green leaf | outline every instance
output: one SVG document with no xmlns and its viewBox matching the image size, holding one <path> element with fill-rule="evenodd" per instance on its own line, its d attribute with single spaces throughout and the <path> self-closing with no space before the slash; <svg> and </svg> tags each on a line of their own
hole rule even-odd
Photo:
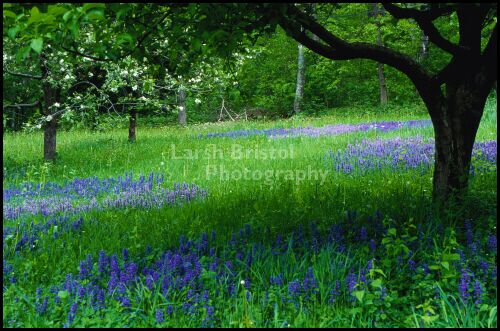
<svg viewBox="0 0 500 331">
<path fill-rule="evenodd" d="M 87 19 L 92 20 L 100 20 L 104 18 L 104 10 L 100 9 L 94 9 L 90 11 L 86 14 Z"/>
<path fill-rule="evenodd" d="M 26 46 L 24 47 L 19 49 L 16 55 L 16 60 L 17 62 L 21 62 L 22 60 L 27 58 L 29 56 L 31 49 L 31 47 L 30 46 Z"/>
<path fill-rule="evenodd" d="M 378 278 L 379 279 L 376 279 L 371 282 L 371 286 L 381 288 L 382 286 L 382 279 Z"/>
<path fill-rule="evenodd" d="M 73 15 L 72 11 L 67 11 L 63 16 L 63 21 L 67 22 L 71 17 Z"/>
<path fill-rule="evenodd" d="M 16 36 L 20 29 L 20 27 L 18 26 L 14 26 L 16 27 L 13 27 L 9 29 L 8 28 L 8 33 L 7 33 L 10 39 L 14 40 Z"/>
<path fill-rule="evenodd" d="M 32 40 L 30 45 L 33 50 L 39 54 L 41 53 L 43 46 L 43 39 L 41 38 L 37 38 Z"/>
<path fill-rule="evenodd" d="M 362 302 L 365 292 L 366 291 L 354 291 L 353 294 L 360 302 Z"/>
<path fill-rule="evenodd" d="M 389 229 L 388 230 L 388 234 L 394 236 L 396 236 L 396 230 L 395 228 L 391 228 Z"/>
<path fill-rule="evenodd" d="M 3 10 L 3 16 L 6 17 L 10 17 L 16 19 L 17 16 L 16 15 L 14 12 L 7 10 Z"/>
<path fill-rule="evenodd" d="M 449 270 L 449 262 L 444 261 L 440 263 L 442 264 L 441 265 L 447 270 Z"/>
<path fill-rule="evenodd" d="M 33 7 L 32 7 L 30 11 L 30 15 L 32 15 L 32 16 L 40 14 L 40 13 L 37 7 L 35 6 Z"/>
<path fill-rule="evenodd" d="M 385 277 L 387 277 L 383 271 L 384 270 L 378 269 L 374 269 L 374 272 L 376 272 L 384 276 Z"/>
<path fill-rule="evenodd" d="M 125 44 L 133 45 L 134 43 L 134 39 L 131 34 L 125 33 L 121 33 L 123 34 L 118 35 L 116 39 L 116 42 L 118 45 Z"/>
<path fill-rule="evenodd" d="M 56 16 L 63 15 L 70 11 L 66 8 L 61 6 L 55 5 L 49 5 L 48 8 L 47 13 L 49 13 Z"/>
<path fill-rule="evenodd" d="M 87 12 L 92 9 L 104 9 L 106 7 L 105 4 L 101 3 L 86 3 L 82 8 L 84 12 Z"/>
<path fill-rule="evenodd" d="M 59 291 L 58 293 L 58 297 L 62 299 L 64 299 L 68 298 L 69 295 L 68 291 Z"/>
<path fill-rule="evenodd" d="M 443 260 L 448 261 L 456 261 L 460 260 L 460 255 L 456 253 L 452 253 L 454 254 L 444 254 L 443 256 Z"/>
</svg>

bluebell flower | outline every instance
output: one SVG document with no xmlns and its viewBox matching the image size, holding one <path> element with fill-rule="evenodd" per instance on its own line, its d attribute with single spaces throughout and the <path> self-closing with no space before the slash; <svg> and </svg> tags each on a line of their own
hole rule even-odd
<svg viewBox="0 0 500 331">
<path fill-rule="evenodd" d="M 76 302 L 71 306 L 70 311 L 68 315 L 68 322 L 69 324 L 73 323 L 74 319 L 75 319 L 78 308 L 78 304 Z"/>
<path fill-rule="evenodd" d="M 467 302 L 467 300 L 470 295 L 468 292 L 468 288 L 470 283 L 470 276 L 467 270 L 466 269 L 462 269 L 460 278 L 459 283 L 459 291 L 460 295 L 464 302 Z"/>
<path fill-rule="evenodd" d="M 496 254 L 497 248 L 497 239 L 495 235 L 489 235 L 487 241 L 487 247 L 491 252 Z"/>
<path fill-rule="evenodd" d="M 474 289 L 474 293 L 473 291 L 474 297 L 474 302 L 477 306 L 478 305 L 482 303 L 482 295 L 483 291 L 482 290 L 482 286 L 479 280 L 475 280 L 473 287 Z"/>
<path fill-rule="evenodd" d="M 164 318 L 163 311 L 161 309 L 157 309 L 156 312 L 155 316 L 156 318 L 157 323 L 160 324 L 164 322 Z"/>
<path fill-rule="evenodd" d="M 330 296 L 328 302 L 331 303 L 337 302 L 336 301 L 337 299 L 340 294 L 340 281 L 338 280 L 335 281 L 335 285 L 333 288 L 330 292 Z"/>
</svg>

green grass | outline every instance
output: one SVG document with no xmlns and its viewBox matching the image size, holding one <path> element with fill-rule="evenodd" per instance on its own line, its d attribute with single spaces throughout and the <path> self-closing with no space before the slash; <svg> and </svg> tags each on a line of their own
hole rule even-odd
<svg viewBox="0 0 500 331">
<path fill-rule="evenodd" d="M 274 139 L 258 136 L 234 139 L 226 138 L 198 139 L 199 134 L 254 128 L 317 126 L 391 120 L 429 119 L 421 109 L 409 109 L 406 113 L 374 110 L 359 113 L 349 110 L 331 113 L 318 118 L 304 117 L 275 121 L 197 124 L 184 128 L 169 126 L 157 128 L 138 128 L 136 144 L 127 143 L 127 131 L 121 128 L 100 132 L 77 130 L 58 133 L 57 162 L 49 165 L 41 160 L 43 140 L 42 132 L 7 134 L 3 136 L 4 186 L 22 181 L 45 182 L 92 176 L 111 177 L 129 172 L 147 174 L 153 171 L 165 174 L 167 188 L 178 182 L 195 183 L 209 192 L 206 199 L 178 207 L 167 207 L 157 210 L 109 210 L 87 213 L 86 218 L 98 220 L 85 224 L 82 232 L 76 236 L 66 233 L 56 240 L 42 239 L 42 251 L 11 256 L 14 265 L 28 273 L 28 277 L 4 297 L 4 326 L 11 325 L 5 316 L 22 325 L 50 325 L 32 311 L 23 318 L 20 306 L 10 301 L 22 293 L 33 293 L 37 286 L 54 284 L 63 281 L 66 273 L 78 273 L 79 262 L 89 253 L 96 256 L 100 250 L 118 254 L 123 247 L 130 247 L 131 255 L 140 256 L 148 245 L 157 252 L 174 247 L 182 234 L 192 238 L 216 228 L 220 244 L 246 224 L 259 228 L 269 227 L 272 236 L 258 239 L 271 241 L 277 233 L 286 234 L 313 221 L 323 230 L 345 217 L 346 212 L 354 210 L 365 217 L 379 210 L 392 219 L 403 222 L 409 221 L 423 225 L 433 211 L 431 205 L 432 172 L 420 173 L 410 171 L 396 174 L 386 171 L 359 176 L 330 173 L 324 182 L 287 180 L 280 178 L 253 180 L 222 180 L 215 176 L 207 176 L 207 165 L 223 166 L 228 170 L 268 170 L 325 169 L 325 156 L 330 149 L 335 151 L 362 139 L 421 136 L 433 137 L 432 127 L 396 130 L 388 133 L 365 132 L 315 138 L 301 137 Z M 286 319 L 292 326 L 351 327 L 373 326 L 375 316 L 362 309 L 353 313 L 352 307 L 338 305 L 333 308 L 318 304 L 315 312 L 287 310 L 277 313 L 274 320 L 268 321 L 257 302 L 247 305 L 246 300 L 236 300 L 235 306 L 226 311 L 223 326 L 245 326 L 251 319 L 254 326 L 282 327 Z M 496 222 L 496 172 L 476 175 L 472 180 L 469 197 L 462 206 L 434 221 L 434 227 L 440 222 L 453 227 L 467 217 L 490 226 Z M 437 320 L 429 322 L 428 326 L 496 326 L 496 311 L 479 312 L 452 304 L 445 297 L 436 303 L 441 311 Z M 363 252 L 338 256 L 327 250 L 314 257 L 303 257 L 301 264 L 313 259 L 318 280 L 332 276 L 328 270 L 338 270 L 338 275 L 345 275 L 348 265 L 364 258 Z M 401 302 L 407 309 L 407 316 L 390 317 L 388 322 L 378 321 L 378 325 L 419 327 L 421 317 L 416 306 L 424 302 Z M 496 100 L 489 100 L 476 141 L 496 139 Z M 271 149 L 293 151 L 293 157 L 271 160 L 253 156 L 241 159 L 231 157 L 231 151 L 236 145 L 243 150 L 259 150 L 268 153 Z M 259 262 L 253 271 L 256 276 L 268 281 L 270 269 L 278 271 L 281 262 L 270 259 Z M 196 159 L 172 159 L 174 145 L 178 155 L 184 150 L 200 153 Z M 214 158 L 204 154 L 214 146 L 226 157 Z M 179 319 L 177 326 L 192 325 L 190 319 Z M 142 326 L 155 324 L 148 320 L 136 324 Z M 23 178 L 15 177 L 16 173 L 24 173 Z M 4 226 L 13 224 L 4 221 Z"/>
</svg>

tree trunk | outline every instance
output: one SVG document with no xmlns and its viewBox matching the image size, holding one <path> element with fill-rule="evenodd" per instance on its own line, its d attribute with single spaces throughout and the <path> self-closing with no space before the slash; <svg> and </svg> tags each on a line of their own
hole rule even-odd
<svg viewBox="0 0 500 331">
<path fill-rule="evenodd" d="M 136 130 L 137 114 L 136 110 L 133 108 L 132 107 L 130 111 L 129 122 L 129 130 L 128 141 L 133 143 L 134 142 L 136 141 Z"/>
<path fill-rule="evenodd" d="M 377 65 L 378 76 L 380 89 L 380 99 L 381 105 L 386 105 L 388 100 L 387 95 L 387 90 L 383 68 L 383 64 L 379 62 Z M 381 24 L 378 18 L 378 14 L 384 14 L 382 10 L 379 8 L 377 3 L 372 4 L 373 8 L 373 15 L 375 16 L 377 29 L 377 46 L 383 46 L 382 40 L 381 29 Z"/>
<path fill-rule="evenodd" d="M 184 86 L 181 85 L 179 88 L 178 95 L 178 107 L 179 105 L 178 121 L 179 125 L 184 126 L 188 125 L 187 124 L 186 105 L 185 106 L 186 92 Z"/>
<path fill-rule="evenodd" d="M 433 112 L 432 118 L 435 134 L 435 165 L 433 179 L 433 198 L 435 202 L 446 201 L 452 196 L 460 197 L 467 189 L 472 156 L 473 146 L 484 108 L 487 97 L 486 93 L 479 93 L 463 85 L 459 86 L 448 86 L 445 104 L 437 111 Z"/>
<path fill-rule="evenodd" d="M 429 41 L 429 37 L 427 36 L 422 32 L 421 35 L 421 40 L 419 52 L 418 59 L 419 62 L 423 62 L 426 58 L 428 54 Z"/>
<path fill-rule="evenodd" d="M 380 63 L 378 63 L 378 69 L 377 67 L 378 73 L 379 82 L 380 88 L 380 99 L 381 105 L 386 105 L 388 100 L 387 95 L 387 90 L 386 86 L 384 73 L 383 69 L 383 65 Z"/>
<path fill-rule="evenodd" d="M 58 111 L 56 108 L 53 112 L 52 107 L 55 103 L 60 101 L 60 89 L 52 87 L 49 82 L 45 81 L 43 82 L 44 102 L 39 103 L 46 120 L 44 127 L 44 159 L 47 161 L 55 161 L 56 155 L 56 145 L 57 125 L 59 114 L 52 115 Z"/>
<path fill-rule="evenodd" d="M 298 62 L 297 77 L 296 90 L 294 104 L 294 113 L 297 114 L 301 112 L 301 105 L 303 97 L 304 86 L 305 76 L 305 66 L 304 51 L 303 47 L 300 43 L 298 46 Z"/>
<path fill-rule="evenodd" d="M 55 117 L 50 121 L 45 124 L 44 131 L 44 159 L 48 161 L 54 161 L 56 157 L 56 147 L 57 121 L 57 117 Z"/>
</svg>

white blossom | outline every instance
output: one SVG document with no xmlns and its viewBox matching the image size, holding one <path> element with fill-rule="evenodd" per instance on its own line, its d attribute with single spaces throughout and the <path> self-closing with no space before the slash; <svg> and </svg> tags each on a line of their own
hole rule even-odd
<svg viewBox="0 0 500 331">
<path fill-rule="evenodd" d="M 196 104 L 200 104 L 202 101 L 200 99 L 196 98 L 195 101 Z"/>
<path fill-rule="evenodd" d="M 48 122 L 52 120 L 53 119 L 52 115 L 48 115 L 46 118 L 47 123 Z"/>
</svg>

